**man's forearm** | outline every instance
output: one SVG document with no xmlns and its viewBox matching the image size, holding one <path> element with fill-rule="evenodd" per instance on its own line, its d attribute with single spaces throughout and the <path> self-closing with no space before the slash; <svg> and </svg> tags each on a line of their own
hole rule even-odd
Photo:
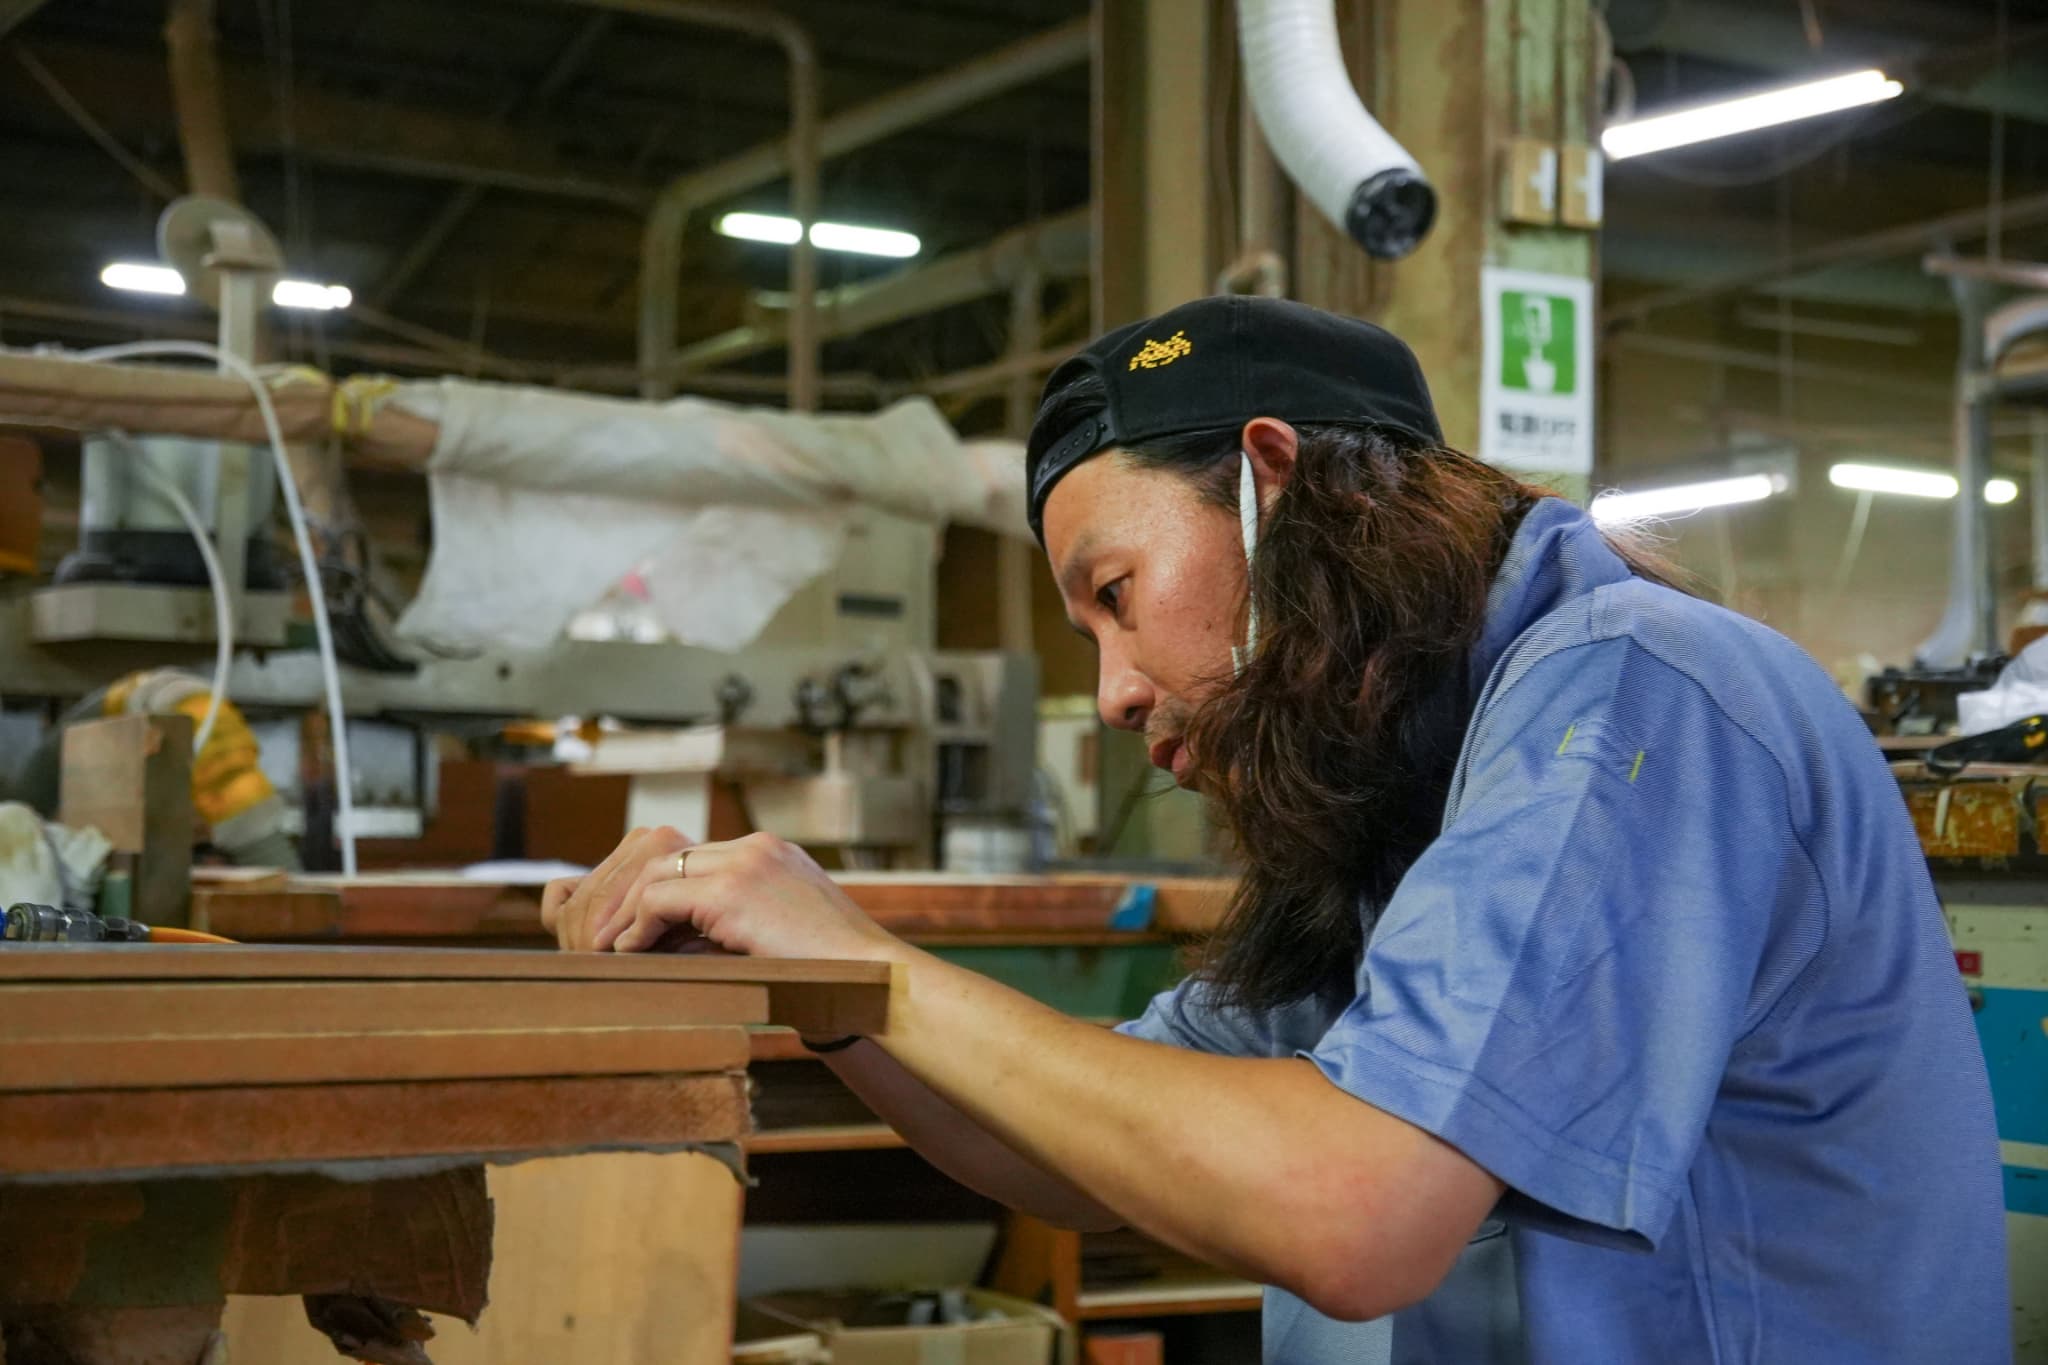
<svg viewBox="0 0 2048 1365">
<path fill-rule="evenodd" d="M 879 1046 L 863 1044 L 825 1056 L 838 1077 L 936 1168 L 989 1198 L 1058 1226 L 1100 1231 L 1120 1224 L 1115 1215 L 1068 1183 L 1021 1155 L 920 1080 Z"/>
<path fill-rule="evenodd" d="M 1326 1154 L 1357 1144 L 1356 1106 L 1303 1061 L 1223 1058 L 1127 1038 L 1065 1016 L 1001 985 L 914 949 L 899 951 L 904 986 L 882 1046 L 912 1074 L 1004 1144 L 1041 1169 L 1058 1171 L 1091 1201 L 1180 1249 L 1262 1282 L 1288 1284 L 1301 1270 L 1350 1253 L 1349 1244 L 1323 1234 L 1333 1227 L 1372 1217 L 1370 1191 L 1332 1187 L 1336 1167 Z"/>
</svg>

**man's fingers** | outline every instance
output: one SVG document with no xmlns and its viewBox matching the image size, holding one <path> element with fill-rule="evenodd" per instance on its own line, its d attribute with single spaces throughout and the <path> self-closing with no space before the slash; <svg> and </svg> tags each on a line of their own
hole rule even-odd
<svg viewBox="0 0 2048 1365">
<path fill-rule="evenodd" d="M 541 907 L 541 917 L 545 928 L 553 933 L 561 919 L 562 909 L 573 895 L 582 878 L 570 877 L 549 880 L 544 886 Z"/>
<path fill-rule="evenodd" d="M 647 888 L 636 897 L 632 915 L 619 917 L 598 934 L 595 946 L 599 951 L 638 952 L 652 948 L 676 926 L 703 929 L 698 920 L 705 888 L 691 879 L 660 882 Z"/>
</svg>

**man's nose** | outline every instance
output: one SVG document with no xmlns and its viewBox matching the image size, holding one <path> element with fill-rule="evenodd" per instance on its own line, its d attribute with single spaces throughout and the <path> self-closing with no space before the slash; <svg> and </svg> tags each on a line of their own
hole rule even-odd
<svg viewBox="0 0 2048 1365">
<path fill-rule="evenodd" d="M 1122 662 L 1104 657 L 1098 683 L 1098 711 L 1104 723 L 1112 728 L 1130 731 L 1142 731 L 1155 701 L 1153 689 L 1142 673 Z"/>
</svg>

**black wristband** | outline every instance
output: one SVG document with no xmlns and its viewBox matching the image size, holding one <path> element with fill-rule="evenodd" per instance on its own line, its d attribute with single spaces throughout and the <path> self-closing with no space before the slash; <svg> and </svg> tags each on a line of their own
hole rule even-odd
<svg viewBox="0 0 2048 1365">
<path fill-rule="evenodd" d="M 848 1035 L 841 1038 L 822 1043 L 814 1043 L 800 1034 L 799 1039 L 801 1045 L 813 1054 L 826 1054 L 844 1050 L 861 1041 L 864 1035 Z"/>
</svg>

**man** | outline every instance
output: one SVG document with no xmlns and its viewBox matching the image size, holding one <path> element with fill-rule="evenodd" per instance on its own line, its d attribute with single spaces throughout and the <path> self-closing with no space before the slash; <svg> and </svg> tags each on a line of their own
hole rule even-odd
<svg viewBox="0 0 2048 1365">
<path fill-rule="evenodd" d="M 1197 974 L 1118 1034 L 1077 1022 L 897 941 L 868 919 L 799 852 L 763 837 L 687 850 L 672 832 L 637 832 L 591 879 L 550 889 L 546 913 L 566 946 L 645 951 L 684 928 L 740 953 L 882 959 L 899 965 L 901 1007 L 884 1038 L 813 1042 L 845 1080 L 938 1166 L 1009 1204 L 1073 1226 L 1128 1225 L 1267 1286 L 1268 1361 L 1791 1362 L 1995 1362 L 2010 1358 L 2002 1205 L 1988 1083 L 1929 878 L 1895 786 L 1856 713 L 1797 647 L 1760 626 L 1658 583 L 1654 562 L 1567 504 L 1443 446 L 1425 385 L 1407 348 L 1375 327 L 1280 301 L 1208 298 L 1104 337 L 1053 375 L 1029 445 L 1030 507 L 1072 620 L 1100 649 L 1099 707 L 1106 724 L 1144 733 L 1154 763 L 1212 798 L 1237 840 L 1245 872 L 1231 913 Z"/>
</svg>

